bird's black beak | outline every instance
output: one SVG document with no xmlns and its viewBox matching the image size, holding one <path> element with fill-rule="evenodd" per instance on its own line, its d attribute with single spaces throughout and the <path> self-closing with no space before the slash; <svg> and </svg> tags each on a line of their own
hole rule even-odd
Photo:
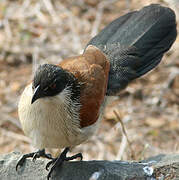
<svg viewBox="0 0 179 180">
<path fill-rule="evenodd" d="M 41 97 L 40 85 L 39 85 L 35 88 L 34 93 L 31 101 L 31 105 L 32 104 L 38 99 Z"/>
</svg>

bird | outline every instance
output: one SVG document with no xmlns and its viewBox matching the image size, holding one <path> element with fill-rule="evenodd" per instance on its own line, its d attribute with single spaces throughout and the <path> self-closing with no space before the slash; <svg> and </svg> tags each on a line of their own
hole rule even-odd
<svg viewBox="0 0 179 180">
<path fill-rule="evenodd" d="M 128 84 L 135 79 L 140 77 L 156 67 L 160 62 L 165 52 L 169 50 L 177 37 L 176 23 L 176 19 L 174 11 L 168 7 L 165 7 L 158 4 L 152 4 L 142 8 L 142 9 L 130 12 L 114 20 L 88 42 L 81 55 L 68 58 L 65 59 L 58 64 L 43 64 L 38 67 L 31 83 L 26 86 L 19 100 L 18 109 L 19 118 L 24 132 L 32 141 L 32 145 L 40 150 L 22 156 L 17 163 L 16 170 L 23 165 L 26 159 L 31 157 L 34 161 L 40 157 L 45 157 L 51 160 L 45 165 L 49 172 L 46 179 L 51 179 L 53 170 L 62 165 L 64 161 L 68 161 L 78 158 L 83 159 L 81 152 L 70 157 L 67 156 L 68 151 L 72 148 L 85 142 L 95 133 L 100 125 L 103 109 L 105 105 L 105 99 L 111 96 L 115 96 L 120 94 L 121 90 L 125 89 Z M 45 148 L 64 148 L 64 151 L 55 158 L 45 152 Z"/>
</svg>

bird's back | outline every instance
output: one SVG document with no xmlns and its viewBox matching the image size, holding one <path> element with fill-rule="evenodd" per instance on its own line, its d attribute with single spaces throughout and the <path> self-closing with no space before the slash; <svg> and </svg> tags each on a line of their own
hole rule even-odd
<svg viewBox="0 0 179 180">
<path fill-rule="evenodd" d="M 70 58 L 64 60 L 59 64 L 63 69 L 68 71 L 72 73 L 76 78 L 80 84 L 81 88 L 80 93 L 81 91 L 80 97 L 81 97 L 80 101 L 81 105 L 80 112 L 80 117 L 81 121 L 80 123 L 81 127 L 85 127 L 93 124 L 98 120 L 100 113 L 101 104 L 103 103 L 106 93 L 107 89 L 108 77 L 110 67 L 109 66 L 109 62 L 105 55 L 97 48 L 93 46 L 89 46 L 86 50 L 82 55 Z"/>
<path fill-rule="evenodd" d="M 131 12 L 115 20 L 102 30 L 99 34 L 89 41 L 88 45 L 93 45 L 97 47 L 104 53 L 105 53 L 110 61 L 110 68 L 107 95 L 115 95 L 125 88 L 130 81 L 139 77 L 146 73 L 155 67 L 161 60 L 165 52 L 169 50 L 176 38 L 177 33 L 176 28 L 176 23 L 175 14 L 170 8 L 159 6 L 161 5 L 154 4 L 145 7 L 139 11 Z"/>
</svg>

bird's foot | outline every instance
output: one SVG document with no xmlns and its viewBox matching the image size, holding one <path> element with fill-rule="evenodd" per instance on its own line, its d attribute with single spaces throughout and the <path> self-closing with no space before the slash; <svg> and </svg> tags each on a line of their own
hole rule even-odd
<svg viewBox="0 0 179 180">
<path fill-rule="evenodd" d="M 36 152 L 26 154 L 21 157 L 16 166 L 16 172 L 18 168 L 18 166 L 23 166 L 24 163 L 26 159 L 31 157 L 34 163 L 36 159 L 42 157 L 44 157 L 48 159 L 53 159 L 51 155 L 52 154 L 47 154 L 45 153 L 45 149 L 41 149 L 43 150 L 39 150 Z"/>
<path fill-rule="evenodd" d="M 80 153 L 79 153 L 75 155 L 70 157 L 66 157 L 67 154 L 69 150 L 69 148 L 65 148 L 63 152 L 61 153 L 59 157 L 55 158 L 54 158 L 49 162 L 48 162 L 46 166 L 46 170 L 49 170 L 49 166 L 53 164 L 53 165 L 50 170 L 47 177 L 47 180 L 49 180 L 53 171 L 56 167 L 60 167 L 64 161 L 75 160 L 73 159 L 80 158 L 81 161 L 83 158 L 82 154 Z"/>
</svg>

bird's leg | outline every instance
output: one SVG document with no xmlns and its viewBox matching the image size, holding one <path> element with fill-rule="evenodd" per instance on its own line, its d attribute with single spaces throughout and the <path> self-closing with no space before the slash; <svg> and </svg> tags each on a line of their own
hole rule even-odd
<svg viewBox="0 0 179 180">
<path fill-rule="evenodd" d="M 53 159 L 51 155 L 52 154 L 47 154 L 45 153 L 45 149 L 41 149 L 43 150 L 39 150 L 36 152 L 25 154 L 21 157 L 16 166 L 16 172 L 18 168 L 18 166 L 23 166 L 24 163 L 26 159 L 31 157 L 34 163 L 36 159 L 42 157 L 44 157 L 48 159 Z"/>
<path fill-rule="evenodd" d="M 69 150 L 68 146 L 67 148 L 65 148 L 63 152 L 58 156 L 60 157 L 54 158 L 49 162 L 48 162 L 46 166 L 46 170 L 49 170 L 49 167 L 52 163 L 53 165 L 51 168 L 49 173 L 48 174 L 47 179 L 49 180 L 49 179 L 51 176 L 51 174 L 56 167 L 60 167 L 64 161 L 67 161 L 72 160 L 78 158 L 80 158 L 81 161 L 83 158 L 82 154 L 80 153 L 79 153 L 75 155 L 70 157 L 66 157 L 67 154 Z"/>
</svg>

